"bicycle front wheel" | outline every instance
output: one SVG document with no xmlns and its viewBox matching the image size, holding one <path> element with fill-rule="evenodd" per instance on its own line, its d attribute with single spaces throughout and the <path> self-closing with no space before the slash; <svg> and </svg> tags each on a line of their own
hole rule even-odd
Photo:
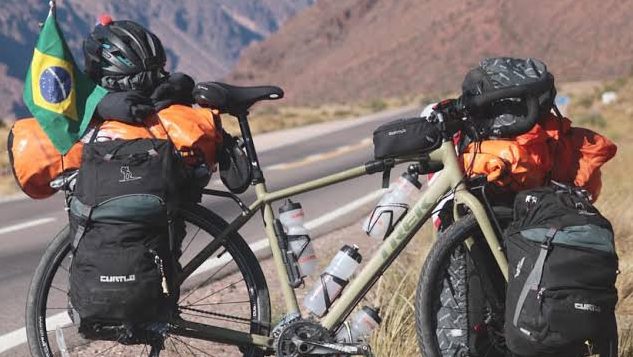
<svg viewBox="0 0 633 357">
<path fill-rule="evenodd" d="M 486 243 L 473 215 L 467 215 L 447 228 L 438 238 L 426 259 L 420 278 L 416 294 L 416 319 L 419 345 L 424 357 L 469 356 L 481 356 L 498 357 L 507 355 L 504 344 L 503 329 L 505 281 Z M 503 227 L 512 219 L 512 211 L 508 209 L 495 209 L 499 224 Z M 468 248 L 465 243 L 468 238 L 474 238 Z"/>
<path fill-rule="evenodd" d="M 506 283 L 473 215 L 468 215 L 447 228 L 440 236 L 429 253 L 422 271 L 416 294 L 416 318 L 419 346 L 425 357 L 443 357 L 474 356 L 498 357 L 513 356 L 505 347 L 504 330 L 505 293 Z M 601 357 L 616 357 L 618 348 L 617 327 L 614 320 L 613 325 L 596 343 L 594 350 Z M 503 230 L 512 220 L 512 209 L 495 208 L 495 215 Z M 592 355 L 590 351 L 579 346 L 578 351 L 569 351 L 569 356 L 575 357 Z M 466 245 L 467 238 L 473 239 Z"/>
<path fill-rule="evenodd" d="M 159 347 L 153 342 L 148 341 L 126 344 L 115 341 L 104 341 L 86 340 L 79 334 L 77 326 L 71 321 L 68 302 L 68 282 L 71 257 L 70 241 L 68 237 L 68 228 L 64 228 L 51 242 L 37 268 L 29 290 L 26 311 L 26 326 L 29 348 L 33 356 L 150 356 L 158 356 L 203 356 L 228 355 L 263 356 L 264 351 L 254 346 L 231 346 L 180 336 L 165 334 L 166 329 L 157 324 L 153 326 L 163 337 Z M 178 306 L 179 319 L 211 326 L 217 326 L 237 331 L 268 335 L 270 328 L 270 303 L 267 285 L 257 259 L 241 236 L 235 233 L 224 241 L 204 266 L 182 283 Z M 185 223 L 186 234 L 182 242 L 180 263 L 184 265 L 201 249 L 214 240 L 228 225 L 224 220 L 199 205 L 192 205 L 181 210 L 180 214 Z"/>
</svg>

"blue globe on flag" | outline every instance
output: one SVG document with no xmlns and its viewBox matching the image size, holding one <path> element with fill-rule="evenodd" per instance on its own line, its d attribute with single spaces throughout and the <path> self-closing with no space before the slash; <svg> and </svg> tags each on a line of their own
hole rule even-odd
<svg viewBox="0 0 633 357">
<path fill-rule="evenodd" d="M 42 73 L 39 80 L 39 85 L 41 94 L 44 99 L 45 100 L 50 103 L 59 103 L 65 100 L 69 96 L 72 89 L 72 78 L 69 72 L 64 68 L 57 66 L 53 66 L 45 69 Z"/>
</svg>

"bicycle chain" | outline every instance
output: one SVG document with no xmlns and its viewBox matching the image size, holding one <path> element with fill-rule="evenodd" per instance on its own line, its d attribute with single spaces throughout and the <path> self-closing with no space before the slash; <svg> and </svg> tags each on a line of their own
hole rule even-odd
<svg viewBox="0 0 633 357">
<path fill-rule="evenodd" d="M 188 307 L 182 307 L 178 307 L 183 310 L 187 310 L 199 313 L 220 317 L 227 319 L 230 319 L 238 321 L 248 322 L 252 322 L 252 320 L 228 315 L 214 312 L 206 311 Z"/>
</svg>

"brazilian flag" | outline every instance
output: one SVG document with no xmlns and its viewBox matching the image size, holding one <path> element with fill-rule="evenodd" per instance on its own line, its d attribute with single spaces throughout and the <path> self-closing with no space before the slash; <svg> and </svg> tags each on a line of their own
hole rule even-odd
<svg viewBox="0 0 633 357">
<path fill-rule="evenodd" d="M 25 104 L 60 153 L 64 154 L 68 152 L 72 145 L 78 141 L 84 133 L 100 100 L 107 94 L 107 90 L 97 85 L 78 69 L 75 63 L 56 21 L 55 11 L 53 3 L 49 14 L 40 32 L 30 67 L 26 76 L 23 97 Z"/>
</svg>

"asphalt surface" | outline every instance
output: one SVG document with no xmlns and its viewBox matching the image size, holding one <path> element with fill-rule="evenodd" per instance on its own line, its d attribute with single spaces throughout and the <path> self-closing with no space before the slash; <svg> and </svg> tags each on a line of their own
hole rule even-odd
<svg viewBox="0 0 633 357">
<path fill-rule="evenodd" d="M 58 231 L 66 224 L 67 218 L 63 208 L 63 196 L 58 195 L 45 200 L 17 200 L 0 203 L 0 336 L 24 327 L 24 312 L 27 293 L 31 277 L 47 245 Z M 316 128 L 311 137 L 284 145 L 259 153 L 259 158 L 265 174 L 269 191 L 294 185 L 360 165 L 372 158 L 373 148 L 370 140 L 373 130 L 380 124 L 397 118 L 415 114 L 417 109 L 396 114 L 389 114 L 367 119 L 359 119 L 357 123 L 340 125 L 341 129 L 322 134 Z M 306 213 L 306 220 L 317 218 L 345 204 L 380 188 L 381 175 L 363 176 L 363 177 L 300 195 L 292 198 L 301 202 Z M 239 215 L 239 209 L 232 201 L 215 197 L 203 199 L 202 204 L 229 221 Z M 265 238 L 261 220 L 258 215 L 239 231 L 249 243 Z M 353 212 L 311 232 L 314 237 L 349 224 L 358 219 L 365 212 Z M 0 355 L 5 356 L 29 356 L 23 344 Z M 256 199 L 252 188 L 240 196 L 244 202 L 251 203 Z M 278 132 L 279 141 L 283 141 L 288 132 Z M 220 188 L 214 175 L 212 186 Z"/>
</svg>

